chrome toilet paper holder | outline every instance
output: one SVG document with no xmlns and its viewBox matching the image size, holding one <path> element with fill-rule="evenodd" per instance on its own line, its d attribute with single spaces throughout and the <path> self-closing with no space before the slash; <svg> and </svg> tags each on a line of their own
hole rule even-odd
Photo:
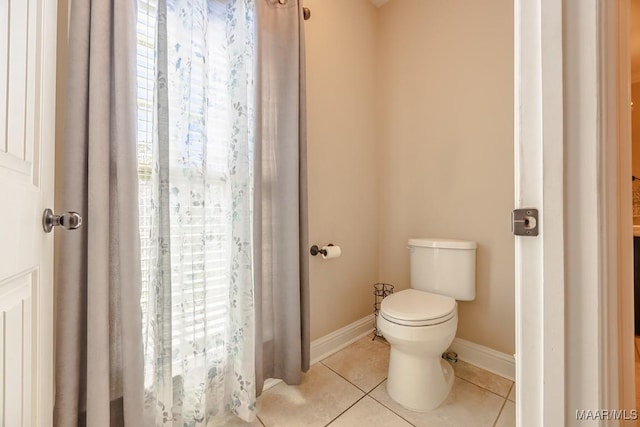
<svg viewBox="0 0 640 427">
<path fill-rule="evenodd" d="M 327 255 L 327 251 L 324 249 L 319 248 L 319 246 L 317 245 L 313 245 L 310 249 L 310 253 L 312 256 L 316 256 L 319 254 L 326 256 Z M 335 245 L 331 243 L 326 246 L 333 246 Z"/>
</svg>

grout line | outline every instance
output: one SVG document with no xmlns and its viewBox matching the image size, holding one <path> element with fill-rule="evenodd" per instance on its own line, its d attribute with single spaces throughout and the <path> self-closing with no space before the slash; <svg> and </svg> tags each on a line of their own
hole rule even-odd
<svg viewBox="0 0 640 427">
<path fill-rule="evenodd" d="M 338 372 L 327 365 L 323 363 L 323 361 L 318 362 L 320 363 L 337 375 L 359 390 L 366 394 L 368 394 L 368 392 L 363 389 L 349 380 Z"/>
<path fill-rule="evenodd" d="M 506 399 L 507 401 L 506 397 L 505 399 L 495 420 L 493 424 L 493 427 L 495 427 L 498 421 L 499 420 L 503 410 L 506 404 Z"/>
<path fill-rule="evenodd" d="M 377 384 L 368 392 L 366 394 L 368 395 L 374 390 L 378 387 L 384 382 L 387 380 L 387 377 L 386 377 L 383 379 Z"/>
<path fill-rule="evenodd" d="M 318 362 L 339 376 L 365 394 L 359 399 L 344 411 L 336 417 L 329 422 L 325 427 L 330 425 L 332 423 L 361 400 L 368 396 L 372 399 L 378 404 L 382 406 L 387 409 L 400 418 L 409 424 L 410 426 L 415 427 L 415 424 L 414 424 L 396 412 L 391 408 L 385 405 L 374 397 L 369 394 L 387 380 L 386 376 L 370 390 L 368 392 L 364 390 L 355 384 L 350 381 L 339 373 L 323 362 L 327 359 L 324 359 Z"/>
<path fill-rule="evenodd" d="M 386 408 L 394 414 L 412 426 L 415 427 L 415 425 L 391 409 L 374 398 L 374 397 L 369 394 L 387 380 L 386 376 L 378 383 L 374 387 L 367 391 L 355 384 L 335 370 L 323 362 L 328 358 L 323 359 L 318 362 L 352 385 L 365 394 L 350 406 L 337 416 L 328 423 L 325 427 L 328 426 L 363 399 L 368 396 L 372 399 L 378 404 Z M 378 337 L 371 337 L 371 335 L 367 335 L 366 338 L 373 338 L 372 341 L 376 341 Z M 386 340 L 381 344 L 389 345 Z"/>
<path fill-rule="evenodd" d="M 415 424 L 405 418 L 400 414 L 394 411 L 393 408 L 390 407 L 386 405 L 382 402 L 378 400 L 373 396 L 368 396 L 370 397 L 376 402 L 386 408 L 399 417 L 408 423 L 412 426 L 415 427 Z"/>
<path fill-rule="evenodd" d="M 326 427 L 328 426 L 336 420 L 346 412 L 354 406 L 360 401 L 366 397 L 367 395 L 365 394 L 357 400 L 351 405 L 342 412 L 339 414 L 328 423 L 324 425 Z"/>
<path fill-rule="evenodd" d="M 261 420 L 258 414 L 256 412 L 256 417 L 260 423 L 263 427 L 266 427 L 265 423 Z"/>
<path fill-rule="evenodd" d="M 509 398 L 509 397 L 515 386 L 515 382 L 513 382 L 510 388 L 508 393 L 507 394 L 506 399 L 510 401 Z M 511 401 L 514 403 L 515 403 L 515 401 Z"/>
<path fill-rule="evenodd" d="M 399 417 L 412 426 L 415 427 L 415 425 L 400 414 L 396 412 L 391 408 L 385 405 L 381 402 L 376 399 L 371 394 L 374 390 L 383 384 L 387 379 L 387 377 L 386 377 L 382 380 L 367 393 L 366 392 L 366 396 L 368 396 L 372 399 L 378 404 L 382 405 L 385 409 L 386 408 L 394 414 Z"/>
</svg>

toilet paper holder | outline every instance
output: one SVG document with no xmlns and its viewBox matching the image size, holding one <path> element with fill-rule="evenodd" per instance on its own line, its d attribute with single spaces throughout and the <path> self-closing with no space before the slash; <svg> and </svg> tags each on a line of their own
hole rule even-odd
<svg viewBox="0 0 640 427">
<path fill-rule="evenodd" d="M 313 245 L 310 249 L 310 253 L 312 256 L 316 256 L 319 254 L 326 256 L 327 255 L 327 251 L 323 249 L 319 248 L 319 246 L 317 245 Z M 326 246 L 333 246 L 335 245 L 331 243 Z"/>
</svg>

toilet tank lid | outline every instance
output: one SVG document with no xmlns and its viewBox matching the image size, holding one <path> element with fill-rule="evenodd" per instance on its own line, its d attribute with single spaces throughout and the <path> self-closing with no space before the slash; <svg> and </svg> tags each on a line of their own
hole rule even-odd
<svg viewBox="0 0 640 427">
<path fill-rule="evenodd" d="M 444 248 L 449 249 L 473 249 L 477 248 L 477 243 L 473 241 L 458 240 L 454 239 L 436 238 L 414 238 L 408 240 L 408 246 L 419 247 Z"/>
</svg>

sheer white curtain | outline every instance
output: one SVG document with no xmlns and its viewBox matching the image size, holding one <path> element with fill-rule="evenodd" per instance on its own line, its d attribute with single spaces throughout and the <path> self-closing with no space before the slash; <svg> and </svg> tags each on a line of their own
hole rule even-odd
<svg viewBox="0 0 640 427">
<path fill-rule="evenodd" d="M 255 417 L 255 328 L 252 252 L 252 219 L 254 119 L 255 4 L 253 0 L 138 0 L 138 139 L 143 288 L 143 338 L 145 354 L 145 425 L 200 426 L 220 424 L 225 416 L 234 414 L 247 421 Z"/>
<path fill-rule="evenodd" d="M 138 0 L 138 134 L 142 276 L 143 336 L 145 355 L 145 425 L 206 426 L 224 424 L 229 413 L 248 421 L 255 417 L 255 395 L 261 391 L 265 377 L 283 378 L 287 383 L 299 383 L 309 363 L 309 310 L 306 175 L 304 48 L 301 0 Z"/>
</svg>

